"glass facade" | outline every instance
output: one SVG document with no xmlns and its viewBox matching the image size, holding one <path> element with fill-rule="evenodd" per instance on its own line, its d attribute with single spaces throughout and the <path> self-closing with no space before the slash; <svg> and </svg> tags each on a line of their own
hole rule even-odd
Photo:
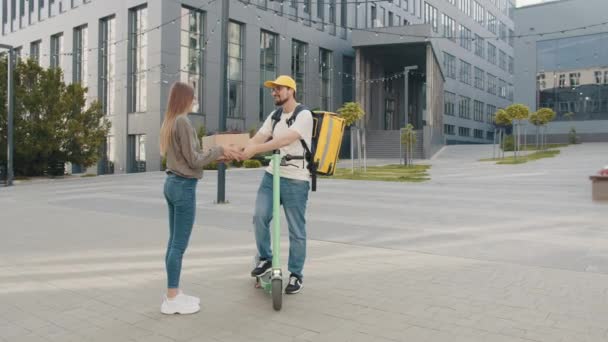
<svg viewBox="0 0 608 342">
<path fill-rule="evenodd" d="M 537 106 L 551 108 L 557 113 L 556 120 L 568 120 L 568 113 L 572 113 L 572 120 L 608 120 L 608 66 L 606 62 L 608 58 L 608 33 L 597 34 L 541 41 L 537 42 Z"/>
</svg>

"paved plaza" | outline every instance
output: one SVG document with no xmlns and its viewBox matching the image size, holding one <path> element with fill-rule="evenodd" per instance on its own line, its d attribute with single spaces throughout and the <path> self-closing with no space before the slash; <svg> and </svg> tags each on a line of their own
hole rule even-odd
<svg viewBox="0 0 608 342">
<path fill-rule="evenodd" d="M 255 253 L 252 230 L 253 205 L 262 170 L 230 170 L 227 174 L 227 205 L 215 205 L 216 173 L 207 171 L 198 188 L 197 220 L 184 262 L 182 285 L 186 292 L 201 297 L 201 312 L 190 316 L 165 316 L 158 312 L 165 284 L 164 255 L 168 232 L 166 208 L 162 194 L 163 172 L 22 182 L 11 188 L 0 188 L 0 341 L 17 341 L 360 341 L 565 342 L 608 341 L 608 203 L 592 203 L 589 176 L 608 163 L 608 144 L 585 144 L 562 148 L 559 156 L 519 165 L 498 165 L 476 161 L 492 156 L 492 146 L 448 146 L 432 161 L 431 182 L 415 184 L 320 179 L 317 193 L 311 193 L 308 215 L 309 248 L 302 293 L 284 298 L 283 311 L 274 312 L 269 295 L 255 288 L 249 275 Z M 288 242 L 284 239 L 282 257 L 286 264 Z"/>
</svg>

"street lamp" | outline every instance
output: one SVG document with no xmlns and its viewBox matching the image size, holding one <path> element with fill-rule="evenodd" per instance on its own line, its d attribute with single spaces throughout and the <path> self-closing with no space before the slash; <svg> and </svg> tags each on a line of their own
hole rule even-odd
<svg viewBox="0 0 608 342">
<path fill-rule="evenodd" d="M 6 186 L 12 186 L 14 176 L 13 169 L 13 162 L 14 158 L 13 151 L 13 122 L 14 100 L 14 79 L 13 75 L 14 71 L 14 49 L 12 45 L 0 44 L 0 49 L 8 49 L 8 65 L 7 98 L 7 139 L 7 167 Z"/>
<path fill-rule="evenodd" d="M 222 0 L 221 13 L 221 51 L 220 56 L 221 78 L 221 86 L 219 94 L 220 99 L 219 128 L 219 132 L 224 132 L 226 129 L 226 125 L 228 109 L 228 69 L 227 65 L 228 43 L 229 11 L 229 0 Z M 226 203 L 225 194 L 225 178 L 226 166 L 224 162 L 220 162 L 218 166 L 218 176 L 217 199 L 217 203 L 220 204 Z"/>
</svg>

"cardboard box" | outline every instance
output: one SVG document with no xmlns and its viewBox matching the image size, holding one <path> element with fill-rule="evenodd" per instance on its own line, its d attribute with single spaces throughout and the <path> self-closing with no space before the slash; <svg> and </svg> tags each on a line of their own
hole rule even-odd
<svg viewBox="0 0 608 342">
<path fill-rule="evenodd" d="M 240 148 L 245 148 L 248 143 L 250 138 L 248 133 L 243 133 L 241 134 L 217 134 L 203 137 L 201 143 L 203 149 L 208 149 L 220 145 L 226 146 L 227 145 L 233 145 Z"/>
<path fill-rule="evenodd" d="M 590 176 L 592 183 L 592 199 L 595 201 L 608 201 L 608 176 L 603 176 L 597 175 L 599 176 Z"/>
</svg>

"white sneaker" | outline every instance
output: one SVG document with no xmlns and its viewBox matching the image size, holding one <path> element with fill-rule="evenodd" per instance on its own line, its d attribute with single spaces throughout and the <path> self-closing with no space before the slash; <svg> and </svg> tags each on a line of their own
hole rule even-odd
<svg viewBox="0 0 608 342">
<path fill-rule="evenodd" d="M 200 311 L 200 305 L 191 300 L 181 293 L 172 299 L 169 299 L 165 296 L 161 305 L 161 313 L 170 315 L 171 314 L 193 314 Z M 195 298 L 194 296 L 189 298 Z"/>
<path fill-rule="evenodd" d="M 187 295 L 180 290 L 179 289 L 178 296 L 182 296 L 186 297 L 187 300 L 198 305 L 200 305 L 200 298 L 193 296 Z"/>
</svg>

